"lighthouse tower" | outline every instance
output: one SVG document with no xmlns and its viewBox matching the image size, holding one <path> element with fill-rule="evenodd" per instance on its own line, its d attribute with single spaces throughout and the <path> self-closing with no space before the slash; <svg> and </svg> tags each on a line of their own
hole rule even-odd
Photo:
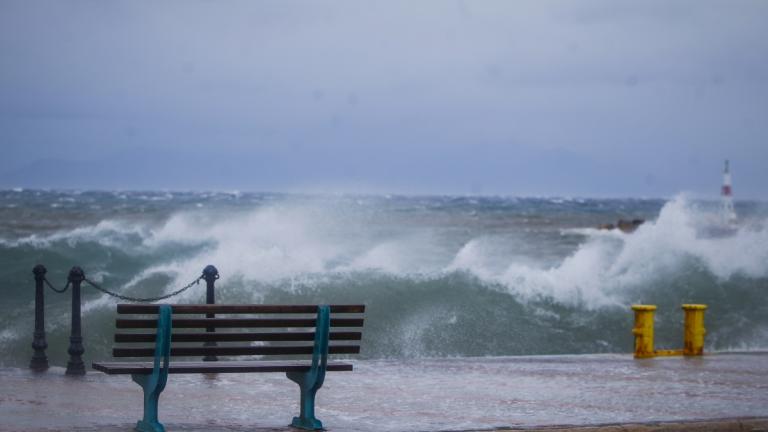
<svg viewBox="0 0 768 432">
<path fill-rule="evenodd" d="M 721 212 L 723 219 L 726 223 L 734 223 L 737 218 L 733 204 L 731 176 L 729 166 L 729 161 L 725 159 L 725 163 L 723 175 L 723 182 L 721 194 Z"/>
</svg>

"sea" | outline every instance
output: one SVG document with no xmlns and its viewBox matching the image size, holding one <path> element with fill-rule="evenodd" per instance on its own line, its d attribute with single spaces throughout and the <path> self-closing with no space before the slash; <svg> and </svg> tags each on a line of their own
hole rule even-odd
<svg viewBox="0 0 768 432">
<path fill-rule="evenodd" d="M 683 303 L 706 304 L 706 351 L 763 351 L 768 349 L 768 202 L 736 200 L 738 226 L 726 235 L 709 236 L 707 228 L 719 222 L 718 202 L 680 195 L 667 199 L 598 199 L 567 197 L 429 196 L 147 191 L 77 191 L 11 189 L 0 192 L 0 366 L 15 368 L 28 366 L 34 325 L 34 267 L 40 263 L 47 268 L 47 278 L 58 290 L 64 287 L 71 267 L 80 266 L 88 278 L 108 290 L 127 296 L 149 298 L 171 293 L 197 279 L 206 266 L 215 265 L 221 277 L 216 282 L 216 303 L 363 303 L 368 306 L 360 359 L 377 361 L 534 355 L 632 353 L 633 304 L 656 304 L 656 348 L 682 348 Z M 86 362 L 109 359 L 117 299 L 84 284 L 82 288 L 83 332 Z M 61 294 L 45 288 L 45 323 L 49 362 L 54 366 L 66 365 L 70 329 L 71 291 Z M 205 283 L 200 283 L 165 301 L 175 303 L 205 303 Z M 596 228 L 621 219 L 645 219 L 634 233 Z"/>
</svg>

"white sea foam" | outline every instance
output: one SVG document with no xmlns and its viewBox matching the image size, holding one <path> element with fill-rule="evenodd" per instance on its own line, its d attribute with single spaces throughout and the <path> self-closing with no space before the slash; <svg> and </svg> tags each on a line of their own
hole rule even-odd
<svg viewBox="0 0 768 432">
<path fill-rule="evenodd" d="M 198 273 L 206 264 L 215 263 L 222 272 L 223 283 L 230 277 L 236 277 L 262 281 L 270 281 L 307 273 L 321 273 L 328 270 L 328 266 L 344 252 L 342 244 L 329 233 L 336 227 L 325 215 L 306 211 L 302 209 L 290 209 L 277 207 L 257 210 L 237 215 L 232 215 L 222 220 L 208 220 L 191 215 L 180 215 L 171 219 L 169 223 L 153 234 L 151 242 L 184 241 L 198 242 L 202 240 L 211 245 L 191 259 L 175 263 L 177 274 L 185 275 Z"/>
<path fill-rule="evenodd" d="M 0 332 L 0 345 L 1 345 L 6 342 L 11 340 L 15 340 L 18 336 L 19 335 L 15 332 L 9 329 L 5 329 L 1 331 Z"/>
<path fill-rule="evenodd" d="M 176 214 L 160 227 L 140 231 L 144 234 L 143 245 L 148 252 L 175 245 L 199 246 L 200 250 L 196 255 L 178 259 L 172 255 L 142 270 L 119 290 L 122 294 L 129 295 L 147 279 L 160 275 L 171 276 L 171 281 L 162 294 L 166 294 L 187 283 L 209 264 L 216 264 L 221 274 L 220 286 L 233 282 L 247 281 L 272 282 L 334 271 L 333 263 L 343 261 L 340 257 L 351 247 L 349 242 L 342 244 L 331 234 L 341 227 L 323 211 L 278 206 L 222 216 L 213 213 L 191 212 Z M 176 298 L 180 301 L 193 301 L 200 292 L 190 290 Z M 88 305 L 89 309 L 101 306 L 108 303 L 100 302 Z"/>
<path fill-rule="evenodd" d="M 160 274 L 172 278 L 165 290 L 169 292 L 187 283 L 209 264 L 215 264 L 221 273 L 221 283 L 253 281 L 273 286 L 280 281 L 309 281 L 335 275 L 366 271 L 380 272 L 406 278 L 441 277 L 454 271 L 463 271 L 521 298 L 547 297 L 562 302 L 591 308 L 631 302 L 639 299 L 635 289 L 680 271 L 692 261 L 722 281 L 737 275 L 756 278 L 768 276 L 768 231 L 757 224 L 741 228 L 733 236 L 720 238 L 701 237 L 700 228 L 711 220 L 711 216 L 681 195 L 664 205 L 657 219 L 645 223 L 632 234 L 592 229 L 581 229 L 564 233 L 584 235 L 585 239 L 569 254 L 553 265 L 527 255 L 526 251 L 498 247 L 498 240 L 487 234 L 457 246 L 426 227 L 417 230 L 397 229 L 379 232 L 376 226 L 368 226 L 370 216 L 356 206 L 276 204 L 232 213 L 200 210 L 178 213 L 159 226 L 110 220 L 95 225 L 42 237 L 28 236 L 17 243 L 41 247 L 62 241 L 75 247 L 80 242 L 93 242 L 124 250 L 126 237 L 136 238 L 133 253 L 158 255 L 157 263 L 144 269 L 120 289 L 129 294 L 144 281 Z M 195 246 L 181 254 L 155 252 L 179 246 Z M 288 290 L 292 284 L 279 283 Z"/>
<path fill-rule="evenodd" d="M 743 227 L 732 236 L 719 238 L 707 238 L 700 234 L 701 228 L 713 220 L 712 216 L 691 203 L 682 195 L 667 203 L 662 209 L 657 220 L 641 225 L 634 234 L 592 229 L 571 230 L 588 237 L 575 251 L 556 266 L 549 267 L 513 260 L 504 271 L 494 270 L 483 264 L 487 258 L 481 241 L 470 241 L 459 251 L 448 269 L 464 269 L 491 283 L 502 285 L 512 293 L 526 297 L 550 297 L 560 301 L 588 307 L 596 307 L 613 304 L 625 304 L 636 299 L 633 289 L 681 270 L 693 260 L 723 281 L 737 275 L 756 278 L 768 276 L 768 231 Z"/>
<path fill-rule="evenodd" d="M 602 289 L 610 284 L 603 280 L 608 277 L 612 251 L 618 247 L 617 243 L 600 238 L 588 241 L 578 248 L 576 252 L 566 258 L 557 266 L 548 268 L 530 259 L 516 257 L 503 269 L 496 269 L 488 265 L 488 249 L 483 247 L 483 241 L 471 241 L 460 250 L 453 262 L 449 265 L 448 270 L 463 270 L 471 272 L 481 279 L 491 284 L 503 286 L 511 292 L 524 298 L 541 297 L 550 297 L 560 301 L 598 306 L 616 302 Z"/>
<path fill-rule="evenodd" d="M 4 246 L 11 247 L 29 246 L 40 249 L 49 248 L 53 243 L 64 242 L 70 247 L 76 247 L 81 243 L 94 242 L 107 247 L 126 247 L 125 237 L 130 236 L 146 237 L 148 233 L 145 224 L 138 224 L 117 220 L 103 220 L 94 225 L 81 227 L 66 231 L 62 231 L 47 235 L 40 235 L 34 234 L 14 240 L 3 240 Z"/>
</svg>

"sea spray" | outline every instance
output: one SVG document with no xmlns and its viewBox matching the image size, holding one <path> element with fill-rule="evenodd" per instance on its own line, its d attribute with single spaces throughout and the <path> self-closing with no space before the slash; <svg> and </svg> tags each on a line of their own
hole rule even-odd
<svg viewBox="0 0 768 432">
<path fill-rule="evenodd" d="M 764 293 L 768 284 L 768 210 L 760 203 L 736 203 L 745 223 L 732 236 L 719 238 L 702 237 L 700 229 L 711 221 L 715 205 L 679 197 L 669 201 L 467 197 L 298 196 L 269 194 L 0 191 L 0 252 L 3 293 L 0 346 L 2 364 L 19 366 L 28 363 L 33 322 L 33 265 L 43 262 L 49 269 L 48 277 L 56 286 L 63 286 L 70 266 L 81 265 L 89 276 L 109 289 L 133 296 L 157 297 L 195 280 L 207 264 L 216 264 L 222 276 L 217 283 L 218 303 L 263 303 L 365 302 L 368 306 L 362 356 L 370 358 L 629 352 L 632 344 L 630 303 L 657 303 L 657 346 L 680 347 L 683 302 L 707 303 L 708 349 L 758 349 L 768 347 L 768 302 Z M 86 360 L 109 357 L 115 300 L 85 286 L 83 302 Z M 69 296 L 46 291 L 46 322 L 51 364 L 65 364 L 69 325 Z M 648 220 L 633 234 L 595 229 L 598 224 L 636 216 Z M 175 298 L 174 302 L 199 303 L 205 301 L 202 284 Z"/>
</svg>

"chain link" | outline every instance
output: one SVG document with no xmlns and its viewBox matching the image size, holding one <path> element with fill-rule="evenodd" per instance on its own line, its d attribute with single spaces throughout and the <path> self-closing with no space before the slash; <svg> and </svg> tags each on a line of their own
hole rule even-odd
<svg viewBox="0 0 768 432">
<path fill-rule="evenodd" d="M 182 293 L 194 285 L 198 285 L 203 276 L 202 275 L 187 285 L 169 294 L 157 297 L 149 298 L 140 298 L 123 295 L 112 292 L 105 289 L 96 283 L 86 278 L 83 280 L 94 288 L 106 294 L 117 298 L 123 300 L 135 302 L 152 302 L 166 299 Z"/>
<path fill-rule="evenodd" d="M 64 288 L 60 290 L 54 287 L 47 279 L 48 278 L 43 278 L 43 280 L 48 287 L 54 291 L 58 293 L 62 293 L 66 292 L 69 287 L 71 283 L 72 282 L 68 281 Z"/>
</svg>

